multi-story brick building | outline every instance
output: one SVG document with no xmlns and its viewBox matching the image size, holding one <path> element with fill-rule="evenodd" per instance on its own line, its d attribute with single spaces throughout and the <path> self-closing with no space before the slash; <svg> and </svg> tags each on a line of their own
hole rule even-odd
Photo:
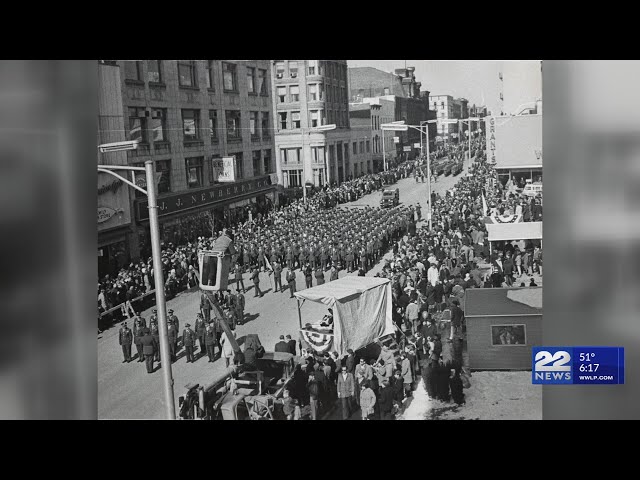
<svg viewBox="0 0 640 480">
<path fill-rule="evenodd" d="M 305 183 L 320 186 L 325 184 L 344 181 L 348 175 L 351 151 L 350 142 L 350 128 L 348 111 L 347 68 L 346 61 L 314 60 L 273 60 L 271 64 L 271 75 L 273 87 L 272 97 L 274 106 L 273 115 L 278 183 L 286 189 L 300 187 Z M 336 124 L 336 129 L 328 131 L 313 131 L 319 126 Z"/>
<path fill-rule="evenodd" d="M 358 149 L 360 155 L 352 159 L 352 174 L 356 177 L 366 173 L 376 173 L 383 170 L 383 148 L 384 146 L 386 161 L 390 164 L 395 163 L 396 149 L 393 138 L 397 133 L 390 131 L 382 131 L 381 124 L 393 122 L 395 117 L 395 101 L 382 97 L 374 98 L 359 98 L 360 102 L 353 102 L 349 104 L 349 111 L 352 134 L 352 143 L 360 143 L 364 140 L 365 150 Z"/>
<path fill-rule="evenodd" d="M 450 95 L 431 95 L 429 99 L 431 108 L 436 111 L 437 118 L 443 120 L 450 120 L 465 119 L 469 117 L 468 100 L 461 98 L 454 98 Z M 437 135 L 441 137 L 444 141 L 457 141 L 459 134 L 464 136 L 469 126 L 463 121 L 461 129 L 459 123 L 442 123 L 438 122 L 437 127 Z"/>
<path fill-rule="evenodd" d="M 379 97 L 395 102 L 395 112 L 393 121 L 403 120 L 409 125 L 420 125 L 420 122 L 435 119 L 435 114 L 429 110 L 429 91 L 420 91 L 422 84 L 416 80 L 413 67 L 396 69 L 394 73 L 390 73 L 370 67 L 349 68 L 349 80 L 350 98 L 352 102 L 361 102 L 363 98 Z M 411 128 L 404 132 L 396 132 L 394 136 L 399 137 L 399 143 L 395 144 L 397 158 L 414 158 L 420 151 L 413 147 L 421 142 L 421 132 Z M 435 127 L 430 127 L 430 131 L 435 135 Z M 405 146 L 411 151 L 405 153 Z M 385 136 L 385 147 L 387 139 Z"/>
<path fill-rule="evenodd" d="M 120 69 L 122 110 L 125 139 L 140 141 L 139 147 L 127 153 L 129 165 L 143 165 L 146 160 L 154 160 L 158 179 L 161 237 L 166 242 L 180 243 L 200 232 L 217 228 L 238 218 L 245 218 L 250 210 L 260 210 L 270 203 L 277 202 L 270 174 L 275 172 L 271 76 L 269 60 L 240 61 L 210 60 L 150 60 L 112 62 Z M 136 191 L 131 207 L 135 225 L 133 238 L 129 243 L 127 257 L 149 256 L 147 197 Z M 235 157 L 235 183 L 218 183 L 212 163 L 221 157 Z M 114 119 L 101 115 L 98 128 L 103 132 L 112 128 Z"/>
</svg>

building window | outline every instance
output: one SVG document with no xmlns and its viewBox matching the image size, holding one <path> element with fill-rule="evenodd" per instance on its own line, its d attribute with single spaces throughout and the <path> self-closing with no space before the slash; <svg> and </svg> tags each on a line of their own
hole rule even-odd
<svg viewBox="0 0 640 480">
<path fill-rule="evenodd" d="M 168 140 L 166 133 L 166 109 L 151 109 L 151 129 L 153 133 L 153 142 L 164 142 Z"/>
<path fill-rule="evenodd" d="M 269 148 L 268 150 L 264 150 L 263 154 L 263 158 L 264 174 L 268 174 L 272 173 L 271 155 L 271 151 Z"/>
<path fill-rule="evenodd" d="M 131 107 L 129 110 L 129 140 L 143 143 L 147 143 L 148 139 L 147 134 L 147 125 L 146 112 L 145 108 Z"/>
<path fill-rule="evenodd" d="M 314 75 L 316 74 L 317 66 L 317 60 L 308 60 L 308 75 Z"/>
<path fill-rule="evenodd" d="M 288 112 L 281 112 L 277 115 L 279 115 L 279 122 L 280 130 L 286 130 L 287 128 L 287 118 Z"/>
<path fill-rule="evenodd" d="M 384 87 L 384 94 L 385 96 L 390 94 L 390 90 L 389 87 Z"/>
<path fill-rule="evenodd" d="M 309 85 L 309 101 L 316 101 L 318 98 L 318 85 L 314 84 L 313 85 Z"/>
<path fill-rule="evenodd" d="M 142 80 L 142 66 L 140 61 L 125 61 L 125 79 L 128 80 L 138 81 L 141 82 Z"/>
<path fill-rule="evenodd" d="M 261 174 L 260 168 L 261 158 L 261 150 L 257 150 L 252 152 L 252 158 L 253 176 L 257 176 Z"/>
<path fill-rule="evenodd" d="M 289 64 L 289 74 L 290 78 L 297 78 L 298 74 L 298 62 L 296 61 L 290 61 Z"/>
<path fill-rule="evenodd" d="M 237 92 L 237 65 L 229 63 L 224 62 L 222 63 L 223 73 L 223 80 L 224 90 L 228 92 Z"/>
<path fill-rule="evenodd" d="M 300 112 L 290 112 L 292 113 L 291 117 L 292 123 L 292 129 L 297 129 L 301 128 L 301 124 L 300 117 L 301 119 Z"/>
<path fill-rule="evenodd" d="M 285 68 L 284 66 L 284 62 L 276 62 L 276 77 L 277 79 L 281 79 L 284 78 Z"/>
<path fill-rule="evenodd" d="M 256 94 L 255 83 L 255 71 L 256 69 L 251 67 L 247 67 L 247 90 L 249 94 Z"/>
<path fill-rule="evenodd" d="M 213 90 L 215 89 L 214 84 L 215 86 L 214 77 L 214 70 L 213 66 L 214 62 L 213 60 L 209 60 L 205 62 L 207 62 L 206 71 L 206 87 L 209 89 Z"/>
<path fill-rule="evenodd" d="M 319 94 L 319 99 L 320 101 L 324 101 L 325 99 L 324 89 L 324 85 L 322 84 L 318 84 Z"/>
<path fill-rule="evenodd" d="M 364 153 L 364 141 L 360 141 L 359 150 L 360 154 Z M 367 145 L 369 145 L 369 140 L 367 140 Z M 368 149 L 367 152 L 368 153 L 370 153 Z"/>
<path fill-rule="evenodd" d="M 200 138 L 199 132 L 200 122 L 200 114 L 199 110 L 182 110 L 183 132 L 185 141 L 196 140 Z"/>
<path fill-rule="evenodd" d="M 239 140 L 242 138 L 241 127 L 241 111 L 226 111 L 226 122 L 227 136 L 227 140 Z"/>
<path fill-rule="evenodd" d="M 282 86 L 284 87 L 277 87 L 277 92 L 279 103 L 286 103 L 286 87 Z"/>
<path fill-rule="evenodd" d="M 217 111 L 213 110 L 214 111 L 209 111 L 209 129 L 210 137 L 212 142 L 218 142 L 218 126 Z"/>
<path fill-rule="evenodd" d="M 179 85 L 189 87 L 197 87 L 196 74 L 196 69 L 195 62 L 191 60 L 179 60 L 178 63 L 178 67 Z"/>
<path fill-rule="evenodd" d="M 203 157 L 196 157 L 194 158 L 189 158 L 185 159 L 186 164 L 187 184 L 188 188 L 197 188 L 203 186 Z"/>
<path fill-rule="evenodd" d="M 148 60 L 147 63 L 147 76 L 148 82 L 153 83 L 162 83 L 161 62 L 160 60 Z"/>
<path fill-rule="evenodd" d="M 284 188 L 302 187 L 302 170 L 284 170 L 283 172 L 283 176 Z"/>
<path fill-rule="evenodd" d="M 370 153 L 370 140 L 366 140 L 366 153 Z"/>
<path fill-rule="evenodd" d="M 244 178 L 244 165 L 243 154 L 242 152 L 238 152 L 232 155 L 236 156 L 235 157 L 236 175 L 236 179 L 240 179 Z"/>
<path fill-rule="evenodd" d="M 290 86 L 290 94 L 291 102 L 299 102 L 299 86 Z"/>
<path fill-rule="evenodd" d="M 319 112 L 318 110 L 314 110 L 310 112 L 310 116 L 311 120 L 310 122 L 312 128 L 318 127 L 320 124 L 320 117 Z"/>
<path fill-rule="evenodd" d="M 258 112 L 250 112 L 250 132 L 252 139 L 258 138 L 259 140 L 260 136 L 258 130 L 258 116 L 259 116 Z"/>
<path fill-rule="evenodd" d="M 258 88 L 260 95 L 264 96 L 268 96 L 267 81 L 267 70 L 263 69 L 258 69 Z"/>
<path fill-rule="evenodd" d="M 262 137 L 263 139 L 270 138 L 269 116 L 270 116 L 269 112 L 262 112 L 261 127 L 262 133 Z"/>
<path fill-rule="evenodd" d="M 353 153 L 354 155 L 358 153 L 357 148 L 357 142 L 353 142 Z"/>
<path fill-rule="evenodd" d="M 281 165 L 295 165 L 300 163 L 301 157 L 301 148 L 292 148 L 288 149 L 280 149 L 281 159 Z"/>
<path fill-rule="evenodd" d="M 312 161 L 315 163 L 324 164 L 325 160 L 325 147 L 323 146 L 319 146 L 315 147 L 312 147 Z"/>
</svg>

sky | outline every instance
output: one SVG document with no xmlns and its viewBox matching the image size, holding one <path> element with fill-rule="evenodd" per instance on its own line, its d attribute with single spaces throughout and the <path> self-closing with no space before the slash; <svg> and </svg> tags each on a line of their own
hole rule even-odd
<svg viewBox="0 0 640 480">
<path fill-rule="evenodd" d="M 525 61 L 511 62 L 470 60 L 472 61 L 414 60 L 348 60 L 348 67 L 358 67 L 367 66 L 390 72 L 397 68 L 404 68 L 406 61 L 406 66 L 414 66 L 416 79 L 423 84 L 421 89 L 430 91 L 430 95 L 442 95 L 446 94 L 467 99 L 470 105 L 487 105 L 490 110 L 499 110 L 499 96 L 502 86 L 498 74 L 506 69 L 504 64 L 509 63 L 507 71 L 512 72 L 519 70 L 513 77 L 519 91 L 518 99 L 512 99 L 516 104 L 513 108 L 521 103 L 520 98 L 525 98 L 534 101 L 542 96 L 541 91 L 541 75 L 538 61 Z"/>
</svg>

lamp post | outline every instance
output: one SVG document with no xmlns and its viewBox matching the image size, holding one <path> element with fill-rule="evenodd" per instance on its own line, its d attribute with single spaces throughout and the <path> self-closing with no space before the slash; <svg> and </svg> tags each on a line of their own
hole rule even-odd
<svg viewBox="0 0 640 480">
<path fill-rule="evenodd" d="M 303 157 L 302 164 L 302 172 L 303 194 L 303 201 L 306 205 L 307 200 L 306 189 L 306 173 L 304 155 L 305 157 L 305 134 L 309 134 L 313 133 L 333 130 L 337 128 L 336 124 L 331 124 L 327 125 L 324 125 L 317 127 L 302 129 L 302 153 Z"/>
<path fill-rule="evenodd" d="M 98 165 L 98 172 L 109 174 L 121 180 L 130 186 L 147 195 L 148 199 L 149 216 L 156 303 L 158 311 L 160 346 L 164 384 L 164 393 L 167 418 L 172 420 L 176 418 L 171 361 L 168 338 L 166 312 L 163 272 L 162 268 L 159 230 L 158 211 L 156 195 L 156 182 L 154 172 L 154 161 L 147 160 L 144 167 L 132 167 L 116 165 Z M 99 146 L 101 153 L 135 149 L 138 145 L 131 142 L 119 142 L 119 144 L 104 144 Z M 146 172 L 146 190 L 135 184 L 135 171 Z M 128 170 L 131 174 L 131 181 L 114 172 L 118 170 Z"/>
<path fill-rule="evenodd" d="M 386 154 L 384 142 L 384 131 L 407 131 L 408 127 L 404 121 L 395 121 L 390 123 L 382 124 L 380 126 L 383 133 L 383 155 L 384 171 L 387 171 Z"/>
</svg>

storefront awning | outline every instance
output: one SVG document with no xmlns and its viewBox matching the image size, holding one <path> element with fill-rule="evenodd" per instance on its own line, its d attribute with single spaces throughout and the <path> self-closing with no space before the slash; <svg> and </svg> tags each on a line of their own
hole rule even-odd
<svg viewBox="0 0 640 480">
<path fill-rule="evenodd" d="M 519 222 L 521 223 L 498 224 L 485 224 L 488 232 L 488 241 L 495 241 L 526 240 L 542 239 L 542 222 Z"/>
</svg>

